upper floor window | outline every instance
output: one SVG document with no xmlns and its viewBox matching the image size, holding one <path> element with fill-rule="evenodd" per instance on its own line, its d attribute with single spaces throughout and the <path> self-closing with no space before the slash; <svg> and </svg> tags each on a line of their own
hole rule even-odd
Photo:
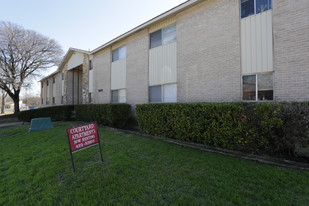
<svg viewBox="0 0 309 206">
<path fill-rule="evenodd" d="M 62 73 L 62 80 L 64 80 L 64 73 Z"/>
<path fill-rule="evenodd" d="M 266 11 L 272 9 L 272 0 L 241 0 L 241 18 L 243 18 Z"/>
<path fill-rule="evenodd" d="M 174 25 L 169 26 L 154 32 L 150 34 L 150 49 L 153 48 L 176 41 L 176 24 L 172 24 Z"/>
<path fill-rule="evenodd" d="M 93 68 L 92 60 L 89 60 L 89 70 L 92 70 Z"/>
<path fill-rule="evenodd" d="M 118 48 L 114 50 L 113 49 L 112 56 L 112 62 L 122 59 L 126 58 L 126 46 L 123 46 Z"/>
<path fill-rule="evenodd" d="M 53 84 L 55 84 L 55 78 L 54 76 L 52 82 L 53 80 Z"/>
<path fill-rule="evenodd" d="M 45 87 L 44 86 L 43 82 L 41 82 L 41 88 Z"/>
<path fill-rule="evenodd" d="M 46 85 L 49 86 L 49 80 L 47 80 Z"/>
</svg>

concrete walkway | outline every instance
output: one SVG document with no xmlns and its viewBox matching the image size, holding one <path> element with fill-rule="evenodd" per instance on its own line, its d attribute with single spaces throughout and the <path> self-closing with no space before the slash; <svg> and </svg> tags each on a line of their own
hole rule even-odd
<svg viewBox="0 0 309 206">
<path fill-rule="evenodd" d="M 22 125 L 25 123 L 23 122 L 12 122 L 8 123 L 0 123 L 0 128 L 8 127 L 13 126 Z"/>
</svg>

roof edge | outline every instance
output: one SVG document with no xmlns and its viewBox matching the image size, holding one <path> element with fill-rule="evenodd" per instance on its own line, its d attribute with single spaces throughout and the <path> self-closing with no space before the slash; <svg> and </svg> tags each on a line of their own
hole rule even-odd
<svg viewBox="0 0 309 206">
<path fill-rule="evenodd" d="M 128 37 L 129 36 L 134 33 L 151 25 L 157 22 L 174 14 L 190 7 L 196 4 L 197 3 L 201 2 L 201 0 L 187 0 L 179 5 L 149 20 L 121 35 L 102 45 L 95 49 L 90 52 L 90 54 L 93 54 L 100 51 L 101 50 L 112 45 L 114 43 Z"/>
</svg>

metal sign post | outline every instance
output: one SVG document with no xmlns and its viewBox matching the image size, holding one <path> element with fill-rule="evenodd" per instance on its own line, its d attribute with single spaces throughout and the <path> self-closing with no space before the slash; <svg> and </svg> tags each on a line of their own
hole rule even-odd
<svg viewBox="0 0 309 206">
<path fill-rule="evenodd" d="M 72 163 L 72 169 L 75 173 L 75 169 L 73 155 L 74 152 L 77 152 L 90 147 L 97 145 L 99 145 L 101 159 L 103 163 L 103 158 L 100 140 L 98 131 L 97 126 L 98 125 L 94 122 L 95 123 L 91 123 L 84 125 L 67 129 L 67 134 L 70 152 L 71 159 Z"/>
</svg>

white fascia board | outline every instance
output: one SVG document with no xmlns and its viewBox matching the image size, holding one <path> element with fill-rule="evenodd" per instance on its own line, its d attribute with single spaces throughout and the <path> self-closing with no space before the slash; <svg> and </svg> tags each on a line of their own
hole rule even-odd
<svg viewBox="0 0 309 206">
<path fill-rule="evenodd" d="M 179 12 L 185 9 L 189 8 L 197 3 L 204 1 L 205 0 L 189 0 L 185 2 L 163 13 L 140 25 L 125 33 L 106 43 L 90 52 L 90 54 L 93 54 L 105 48 L 110 46 L 114 43 L 121 40 L 126 38 L 134 33 L 135 33 L 161 20 Z"/>
</svg>

